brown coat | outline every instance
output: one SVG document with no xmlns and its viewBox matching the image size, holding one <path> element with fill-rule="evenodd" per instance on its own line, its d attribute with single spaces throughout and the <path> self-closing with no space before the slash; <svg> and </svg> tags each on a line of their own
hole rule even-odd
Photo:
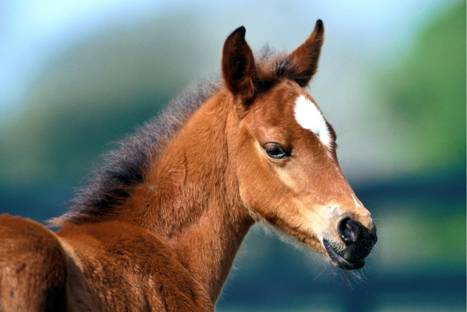
<svg viewBox="0 0 467 312">
<path fill-rule="evenodd" d="M 0 216 L 0 311 L 37 311 L 52 310 L 89 311 L 212 311 L 242 240 L 253 223 L 259 220 L 267 222 L 317 252 L 329 256 L 334 264 L 347 269 L 359 268 L 377 240 L 369 212 L 356 197 L 343 175 L 336 157 L 335 134 L 310 95 L 304 89 L 316 71 L 324 32 L 322 22 L 318 21 L 312 34 L 304 43 L 289 55 L 266 55 L 257 62 L 244 38 L 245 29 L 241 26 L 227 38 L 224 45 L 222 67 L 224 86 L 218 86 L 206 95 L 190 96 L 154 122 L 147 124 L 110 156 L 91 181 L 77 196 L 70 211 L 52 222 L 61 228 L 56 234 L 34 221 L 8 216 Z M 310 108 L 328 136 L 327 141 L 297 120 L 296 109 L 299 98 Z"/>
</svg>

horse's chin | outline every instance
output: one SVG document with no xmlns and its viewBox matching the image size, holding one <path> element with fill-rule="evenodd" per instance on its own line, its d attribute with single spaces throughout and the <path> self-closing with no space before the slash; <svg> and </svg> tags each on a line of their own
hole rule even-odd
<svg viewBox="0 0 467 312">
<path fill-rule="evenodd" d="M 350 261 L 342 256 L 340 251 L 335 247 L 336 246 L 326 239 L 323 239 L 323 244 L 330 259 L 332 263 L 332 264 L 342 269 L 348 270 L 352 270 L 359 269 L 363 267 L 365 263 L 364 260 Z"/>
</svg>

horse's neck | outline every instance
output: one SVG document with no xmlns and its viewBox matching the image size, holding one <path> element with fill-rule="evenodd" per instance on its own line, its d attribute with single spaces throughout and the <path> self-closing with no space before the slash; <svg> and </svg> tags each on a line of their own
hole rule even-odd
<svg viewBox="0 0 467 312">
<path fill-rule="evenodd" d="M 199 108 L 180 131 L 166 147 L 148 174 L 145 183 L 138 188 L 127 206 L 138 223 L 147 227 L 166 240 L 179 256 L 180 260 L 209 293 L 212 299 L 216 299 L 226 278 L 241 242 L 253 222 L 247 211 L 241 206 L 235 171 L 233 164 L 235 158 L 228 155 L 229 148 L 227 136 L 232 135 L 237 125 L 235 116 L 230 113 L 228 98 L 224 93 L 218 93 Z"/>
</svg>

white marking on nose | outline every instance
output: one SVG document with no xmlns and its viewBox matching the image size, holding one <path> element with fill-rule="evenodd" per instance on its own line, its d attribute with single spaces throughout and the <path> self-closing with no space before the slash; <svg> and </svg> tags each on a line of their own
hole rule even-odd
<svg viewBox="0 0 467 312">
<path fill-rule="evenodd" d="M 317 136 L 320 140 L 325 146 L 329 147 L 331 142 L 331 136 L 326 122 L 322 114 L 315 103 L 303 95 L 297 97 L 295 103 L 294 112 L 295 118 L 298 123 L 301 127 L 310 131 Z"/>
<path fill-rule="evenodd" d="M 358 207 L 363 207 L 362 203 L 357 198 L 355 195 L 352 195 L 353 200 L 355 205 Z"/>
<path fill-rule="evenodd" d="M 352 195 L 353 200 L 356 207 L 360 208 L 364 209 L 363 210 L 362 214 L 367 216 L 371 216 L 371 213 L 367 210 L 359 199 L 354 195 Z"/>
<path fill-rule="evenodd" d="M 314 232 L 321 244 L 324 237 L 330 235 L 332 232 L 332 225 L 331 220 L 339 220 L 344 213 L 338 204 L 330 203 L 329 204 L 315 207 L 311 210 L 307 209 L 305 213 L 304 212 L 305 218 L 309 221 L 307 222 L 310 231 Z"/>
</svg>

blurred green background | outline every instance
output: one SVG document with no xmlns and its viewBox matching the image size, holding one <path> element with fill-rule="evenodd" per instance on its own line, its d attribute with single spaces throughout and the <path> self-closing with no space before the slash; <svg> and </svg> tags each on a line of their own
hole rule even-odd
<svg viewBox="0 0 467 312">
<path fill-rule="evenodd" d="M 379 232 L 379 241 L 364 270 L 356 275 L 333 268 L 308 252 L 295 248 L 258 226 L 254 227 L 243 244 L 217 306 L 220 311 L 465 311 L 466 275 L 465 153 L 466 37 L 465 29 L 466 7 L 463 1 L 437 0 L 377 1 L 219 1 L 79 0 L 8 0 L 0 2 L 0 211 L 30 217 L 42 221 L 64 212 L 75 188 L 79 186 L 102 152 L 114 146 L 114 142 L 161 110 L 172 97 L 195 81 L 218 74 L 223 40 L 237 26 L 246 25 L 248 42 L 257 50 L 267 43 L 279 50 L 291 50 L 304 40 L 318 17 L 325 21 L 326 39 L 319 71 L 310 88 L 312 93 L 337 131 L 339 146 L 338 154 L 345 172 L 360 198 L 373 213 Z"/>
</svg>

